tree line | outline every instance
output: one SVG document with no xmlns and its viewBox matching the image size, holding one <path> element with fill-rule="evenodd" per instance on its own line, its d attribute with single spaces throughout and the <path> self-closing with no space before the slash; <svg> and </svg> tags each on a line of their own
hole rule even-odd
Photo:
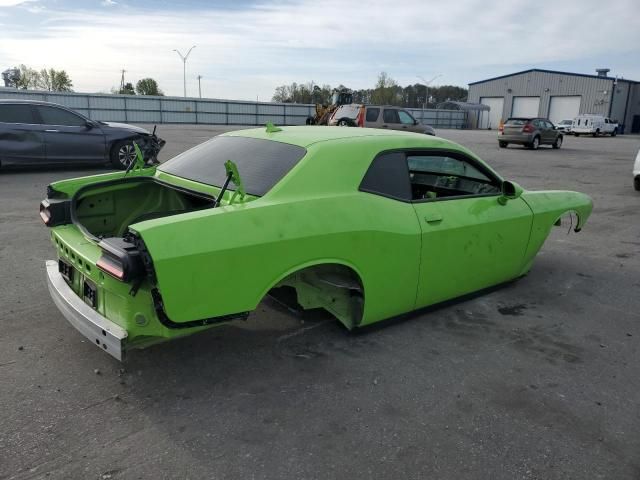
<svg viewBox="0 0 640 480">
<path fill-rule="evenodd" d="M 70 77 L 65 70 L 57 70 L 53 68 L 46 68 L 37 70 L 23 64 L 7 70 L 2 73 L 6 88 L 7 87 L 29 90 L 43 90 L 55 92 L 73 92 L 73 83 Z M 157 81 L 152 78 L 144 78 L 137 81 L 135 87 L 130 81 L 121 86 L 112 88 L 111 93 L 115 94 L 144 95 L 163 96 L 164 94 L 160 88 Z"/>
<path fill-rule="evenodd" d="M 381 72 L 374 87 L 366 89 L 353 90 L 342 84 L 334 88 L 329 85 L 317 85 L 313 81 L 306 83 L 294 83 L 277 87 L 271 101 L 285 103 L 330 104 L 333 90 L 343 91 L 348 90 L 353 92 L 353 103 L 392 105 L 409 108 L 433 108 L 439 103 L 449 100 L 458 101 L 466 101 L 468 94 L 468 90 L 457 86 L 447 85 L 429 87 L 419 83 L 402 87 L 385 72 Z"/>
</svg>

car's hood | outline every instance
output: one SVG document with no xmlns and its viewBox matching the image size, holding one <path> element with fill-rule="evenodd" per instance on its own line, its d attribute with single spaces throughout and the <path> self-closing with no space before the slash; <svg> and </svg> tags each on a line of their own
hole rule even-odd
<svg viewBox="0 0 640 480">
<path fill-rule="evenodd" d="M 123 123 L 111 122 L 101 122 L 101 124 L 112 128 L 118 128 L 116 129 L 126 130 L 138 133 L 150 135 L 149 131 L 143 128 L 128 124 Z"/>
</svg>

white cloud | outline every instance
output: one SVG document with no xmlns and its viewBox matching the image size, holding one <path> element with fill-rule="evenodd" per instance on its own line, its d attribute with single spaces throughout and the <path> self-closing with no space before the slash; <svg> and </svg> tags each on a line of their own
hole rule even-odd
<svg viewBox="0 0 640 480">
<path fill-rule="evenodd" d="M 119 3 L 113 0 L 103 0 L 101 3 L 102 6 L 109 7 L 114 6 L 118 4 Z"/>
<path fill-rule="evenodd" d="M 5 32 L 0 47 L 0 58 L 37 67 L 48 66 L 66 69 L 71 75 L 78 90 L 106 90 L 119 83 L 119 71 L 124 68 L 130 81 L 152 75 L 168 94 L 182 93 L 182 63 L 173 50 L 197 44 L 187 63 L 189 90 L 194 95 L 197 90 L 196 74 L 203 74 L 203 93 L 208 96 L 268 100 L 277 84 L 313 80 L 319 83 L 346 84 L 356 88 L 371 86 L 378 72 L 384 70 L 403 84 L 418 81 L 416 75 L 444 74 L 438 81 L 462 85 L 482 78 L 488 70 L 497 74 L 513 71 L 513 66 L 568 62 L 609 54 L 615 50 L 638 54 L 640 34 L 636 24 L 640 14 L 640 4 L 633 0 L 619 0 L 607 6 L 606 16 L 601 13 L 599 0 L 584 0 L 579 11 L 568 2 L 518 0 L 492 3 L 480 0 L 451 1 L 446 4 L 414 0 L 393 3 L 386 0 L 374 0 L 366 3 L 341 0 L 327 0 L 319 9 L 317 0 L 302 0 L 295 3 L 272 3 L 232 10 L 211 8 L 199 10 L 154 11 L 117 8 L 97 11 L 48 11 L 40 24 L 31 26 L 28 33 L 23 25 Z M 624 76 L 640 78 L 640 66 L 630 61 Z M 595 37 L 612 39 L 616 41 L 593 41 Z"/>
<path fill-rule="evenodd" d="M 0 8 L 3 7 L 12 7 L 31 2 L 33 0 L 0 0 Z"/>
</svg>

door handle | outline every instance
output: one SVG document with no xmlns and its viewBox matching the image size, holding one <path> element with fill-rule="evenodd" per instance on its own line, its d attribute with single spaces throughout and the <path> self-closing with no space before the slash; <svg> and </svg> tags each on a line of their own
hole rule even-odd
<svg viewBox="0 0 640 480">
<path fill-rule="evenodd" d="M 425 215 L 424 218 L 427 223 L 432 224 L 440 222 L 444 219 L 441 213 L 437 212 L 432 212 Z"/>
<path fill-rule="evenodd" d="M 45 132 L 54 133 L 58 133 L 59 131 L 60 130 L 52 129 L 46 129 Z"/>
</svg>

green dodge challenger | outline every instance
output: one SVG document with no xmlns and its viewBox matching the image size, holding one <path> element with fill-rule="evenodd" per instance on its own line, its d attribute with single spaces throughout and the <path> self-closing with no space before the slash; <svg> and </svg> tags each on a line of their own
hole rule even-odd
<svg viewBox="0 0 640 480">
<path fill-rule="evenodd" d="M 513 182 L 507 181 L 466 148 L 440 138 L 411 133 L 331 127 L 271 127 L 239 131 L 218 136 L 179 155 L 160 166 L 138 166 L 130 170 L 61 181 L 49 185 L 46 199 L 40 204 L 40 216 L 49 228 L 58 259 L 46 262 L 49 291 L 64 316 L 92 342 L 121 361 L 126 351 L 195 332 L 248 316 L 268 293 L 304 309 L 325 308 L 349 330 L 524 276 L 553 226 L 566 212 L 577 214 L 576 232 L 581 229 L 592 211 L 592 200 L 584 194 L 566 191 L 526 191 Z"/>
</svg>

